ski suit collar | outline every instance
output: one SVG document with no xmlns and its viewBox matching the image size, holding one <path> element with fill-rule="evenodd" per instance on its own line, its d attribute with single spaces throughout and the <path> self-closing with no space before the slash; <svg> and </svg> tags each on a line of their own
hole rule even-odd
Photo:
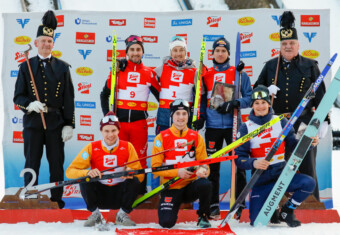
<svg viewBox="0 0 340 235">
<path fill-rule="evenodd" d="M 172 126 L 169 128 L 172 133 L 177 137 L 181 137 L 186 136 L 186 135 L 188 132 L 188 127 L 187 127 L 183 130 L 181 131 L 177 129 L 174 125 L 173 123 Z"/>
<path fill-rule="evenodd" d="M 127 68 L 130 70 L 135 71 L 139 70 L 143 68 L 143 64 L 142 61 L 138 64 L 134 63 L 129 60 L 128 60 L 127 64 Z"/>
<path fill-rule="evenodd" d="M 230 68 L 229 59 L 229 57 L 225 63 L 218 64 L 220 63 L 217 63 L 214 59 L 213 62 L 213 67 L 216 71 L 221 72 L 226 70 Z"/>
<path fill-rule="evenodd" d="M 195 68 L 195 62 L 191 58 L 187 58 L 185 62 L 180 64 L 175 63 L 170 56 L 165 56 L 163 60 L 163 64 L 165 64 L 177 70 L 181 70 Z"/>
<path fill-rule="evenodd" d="M 250 120 L 259 125 L 262 125 L 271 120 L 274 114 L 274 112 L 272 108 L 270 106 L 269 111 L 269 113 L 267 115 L 263 116 L 255 116 L 254 113 L 253 108 L 251 111 L 249 115 L 249 120 Z"/>
</svg>

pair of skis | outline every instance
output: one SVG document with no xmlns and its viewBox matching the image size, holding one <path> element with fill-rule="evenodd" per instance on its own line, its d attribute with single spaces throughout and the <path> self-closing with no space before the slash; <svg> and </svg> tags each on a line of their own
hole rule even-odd
<svg viewBox="0 0 340 235">
<path fill-rule="evenodd" d="M 336 53 L 330 60 L 317 79 L 311 86 L 299 104 L 289 120 L 270 149 L 265 158 L 265 160 L 270 161 L 283 141 L 286 136 L 297 120 L 308 103 L 315 95 L 315 93 L 318 88 L 331 67 L 337 56 Z M 248 194 L 259 178 L 264 170 L 257 169 L 253 174 L 250 180 L 241 193 L 237 199 L 235 203 L 229 211 L 227 215 L 223 220 L 219 227 L 224 227 L 228 222 L 234 215 L 245 199 Z"/>
</svg>

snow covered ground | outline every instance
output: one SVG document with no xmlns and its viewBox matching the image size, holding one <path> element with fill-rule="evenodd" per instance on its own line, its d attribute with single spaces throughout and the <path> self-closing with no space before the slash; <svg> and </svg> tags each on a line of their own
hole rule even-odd
<svg viewBox="0 0 340 235">
<path fill-rule="evenodd" d="M 176 0 L 96 0 L 60 0 L 64 10 L 68 10 L 115 11 L 119 10 L 124 11 L 176 11 L 180 10 Z M 73 234 L 77 233 L 86 234 L 93 234 L 97 231 L 92 228 L 83 228 L 83 221 L 78 221 L 70 224 L 52 223 L 40 223 L 32 225 L 27 223 L 13 224 L 0 224 L 0 234 L 23 234 L 27 235 L 32 234 Z M 290 235 L 306 233 L 310 235 L 315 234 L 340 234 L 340 224 L 304 224 L 298 228 L 288 228 L 284 225 L 259 228 L 253 228 L 246 224 L 240 224 L 233 220 L 230 225 L 233 230 L 237 234 L 288 234 Z M 340 0 L 282 0 L 286 7 L 292 9 L 316 9 L 327 8 L 331 9 L 331 53 L 340 52 L 340 45 L 338 41 L 340 34 L 340 26 L 338 23 L 340 20 Z M 334 207 L 340 210 L 340 171 L 337 169 L 340 164 L 340 151 L 333 151 L 333 189 Z M 192 0 L 195 9 L 227 9 L 227 6 L 223 5 L 223 0 Z M 0 12 L 21 12 L 20 0 L 0 0 Z M 28 0 L 33 3 L 31 8 L 37 11 L 45 11 L 47 7 L 46 0 Z M 2 147 L 0 144 L 0 199 L 4 193 L 4 186 L 2 156 Z M 0 72 L 2 64 L 3 30 L 3 21 L 0 17 Z M 332 118 L 334 127 L 340 130 L 340 124 L 335 121 L 340 115 L 340 109 L 333 110 Z M 181 223 L 174 227 L 178 229 L 187 229 L 196 228 L 196 223 L 189 223 L 185 224 Z M 3 116 L 0 114 L 0 139 L 2 142 Z M 0 110 L 3 110 L 2 86 L 0 84 Z M 149 227 L 160 228 L 156 224 L 142 224 L 137 227 Z M 102 234 L 113 234 L 116 226 L 110 223 L 111 232 L 102 232 Z M 333 67 L 333 75 L 339 66 L 339 59 Z M 213 226 L 216 227 L 220 222 L 213 222 Z"/>
</svg>

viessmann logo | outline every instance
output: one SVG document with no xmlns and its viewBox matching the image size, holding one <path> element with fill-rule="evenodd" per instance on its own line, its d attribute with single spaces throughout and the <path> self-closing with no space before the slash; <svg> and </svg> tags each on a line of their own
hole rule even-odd
<svg viewBox="0 0 340 235">
<path fill-rule="evenodd" d="M 144 21 L 144 28 L 155 28 L 156 26 L 156 18 L 146 18 L 145 16 Z"/>
<path fill-rule="evenodd" d="M 57 21 L 57 27 L 63 27 L 64 25 L 64 15 L 58 15 L 57 17 L 56 15 Z"/>
<path fill-rule="evenodd" d="M 240 33 L 240 39 L 242 44 L 246 44 L 251 42 L 251 37 L 253 37 L 253 32 L 249 33 L 250 32 L 243 32 L 245 33 Z"/>
<path fill-rule="evenodd" d="M 27 36 L 19 36 L 15 38 L 14 41 L 16 44 L 21 45 L 25 45 L 31 42 L 31 38 Z"/>
<path fill-rule="evenodd" d="M 78 91 L 82 94 L 88 94 L 90 93 L 90 89 L 92 86 L 92 84 L 87 82 L 80 82 L 82 83 L 78 83 Z"/>
<path fill-rule="evenodd" d="M 23 134 L 22 136 L 22 131 L 13 131 L 13 143 L 24 143 Z"/>
<path fill-rule="evenodd" d="M 85 32 L 76 32 L 76 43 L 83 44 L 95 44 L 95 33 Z"/>
<path fill-rule="evenodd" d="M 78 134 L 77 137 L 78 141 L 94 141 L 94 134 Z"/>
<path fill-rule="evenodd" d="M 112 26 L 126 26 L 126 19 L 110 19 L 109 21 L 109 25 Z"/>
<path fill-rule="evenodd" d="M 26 18 L 27 19 L 16 19 L 16 21 L 17 21 L 20 26 L 21 24 L 22 29 L 24 29 L 25 25 L 29 23 L 30 19 Z"/>
<path fill-rule="evenodd" d="M 242 26 L 248 26 L 254 23 L 255 21 L 256 20 L 252 17 L 243 17 L 239 19 L 238 19 L 237 23 Z"/>
<path fill-rule="evenodd" d="M 91 116 L 89 115 L 80 115 L 80 125 L 83 126 L 91 126 Z"/>
<path fill-rule="evenodd" d="M 301 26 L 316 27 L 320 27 L 320 15 L 301 15 L 300 22 L 301 20 Z"/>
<path fill-rule="evenodd" d="M 158 41 L 158 36 L 141 36 L 143 42 L 146 43 L 157 43 Z"/>
<path fill-rule="evenodd" d="M 221 17 L 215 16 L 211 16 L 207 17 L 207 25 L 210 27 L 218 27 L 219 25 L 220 20 L 221 22 Z"/>
</svg>

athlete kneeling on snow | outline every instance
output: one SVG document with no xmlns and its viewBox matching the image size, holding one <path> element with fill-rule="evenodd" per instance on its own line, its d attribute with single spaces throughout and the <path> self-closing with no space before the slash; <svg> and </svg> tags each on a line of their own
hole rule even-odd
<svg viewBox="0 0 340 235">
<path fill-rule="evenodd" d="M 206 164 L 197 169 L 196 174 L 185 168 L 159 172 L 155 172 L 154 174 L 161 177 L 161 183 L 164 183 L 170 179 L 177 176 L 185 180 L 162 192 L 158 211 L 159 223 L 162 227 L 171 228 L 176 224 L 178 211 L 182 202 L 192 202 L 199 199 L 199 209 L 197 213 L 199 217 L 198 222 L 198 227 L 205 228 L 211 227 L 208 218 L 210 211 L 210 201 L 212 186 L 210 181 L 206 179 L 209 174 L 209 168 Z M 180 162 L 186 162 L 194 160 L 199 160 L 207 158 L 207 155 L 203 138 L 201 135 L 187 127 L 189 112 L 189 103 L 181 99 L 176 99 L 170 105 L 171 115 L 173 122 L 172 126 L 168 129 L 163 131 L 155 137 L 152 154 L 155 154 L 164 150 L 173 148 L 181 144 L 193 141 L 195 142 L 190 150 L 186 147 L 155 156 L 151 160 L 151 166 L 156 167 L 164 165 L 174 164 Z M 195 176 L 197 175 L 199 179 Z"/>
<path fill-rule="evenodd" d="M 92 178 L 97 177 L 101 178 L 103 174 L 133 169 L 142 169 L 141 165 L 139 161 L 135 162 L 124 167 L 120 167 L 113 170 L 102 173 L 101 171 L 133 161 L 138 159 L 137 154 L 132 144 L 129 142 L 121 140 L 118 137 L 120 126 L 118 119 L 113 112 L 109 112 L 100 122 L 100 128 L 103 138 L 102 140 L 96 141 L 89 144 L 83 148 L 70 165 L 66 171 L 66 175 L 69 179 L 83 177 L 88 175 Z M 80 184 L 81 193 L 85 201 L 88 210 L 93 212 L 83 226 L 90 227 L 102 222 L 102 217 L 99 209 L 120 209 L 116 217 L 116 224 L 127 226 L 135 226 L 136 224 L 130 219 L 128 215 L 132 210 L 132 204 L 137 196 L 140 185 L 144 178 L 144 175 L 138 175 L 135 177 L 130 176 L 112 179 L 102 180 L 95 182 Z"/>
<path fill-rule="evenodd" d="M 284 157 L 285 149 L 293 151 L 298 141 L 295 136 L 293 127 L 269 163 L 264 159 L 270 148 L 288 121 L 283 118 L 280 123 L 275 124 L 248 142 L 237 148 L 234 153 L 239 156 L 235 161 L 238 167 L 254 172 L 257 169 L 265 170 L 260 177 L 252 189 L 250 200 L 250 206 L 249 210 L 251 225 L 252 225 L 281 173 L 286 163 Z M 296 227 L 301 225 L 300 221 L 295 218 L 294 211 L 313 191 L 316 183 L 312 177 L 302 174 L 296 174 L 288 187 L 287 192 L 295 192 L 288 201 L 281 209 L 281 212 L 277 209 L 271 219 L 271 223 L 280 223 L 280 221 L 285 221 L 289 227 Z M 238 134 L 238 138 L 243 136 L 276 117 L 270 103 L 269 91 L 266 86 L 260 85 L 252 91 L 251 104 L 252 110 L 249 116 L 249 120 L 241 126 Z M 312 146 L 316 146 L 319 138 L 314 136 Z"/>
</svg>

